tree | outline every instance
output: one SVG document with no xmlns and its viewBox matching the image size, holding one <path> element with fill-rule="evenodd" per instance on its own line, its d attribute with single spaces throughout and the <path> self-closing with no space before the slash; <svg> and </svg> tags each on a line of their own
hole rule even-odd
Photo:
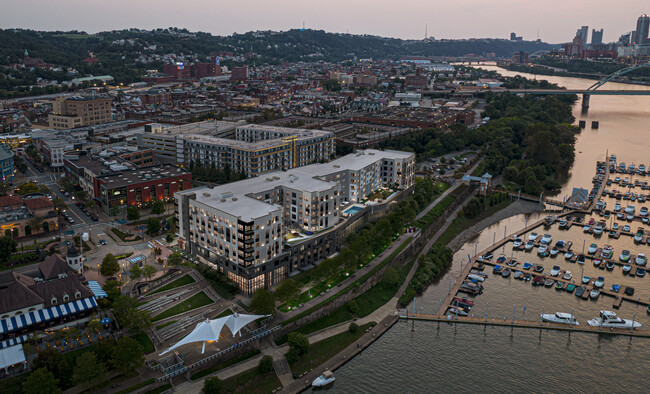
<svg viewBox="0 0 650 394">
<path fill-rule="evenodd" d="M 277 287 L 275 295 L 281 302 L 286 303 L 297 297 L 300 293 L 301 288 L 298 282 L 292 279 L 286 279 Z"/>
<path fill-rule="evenodd" d="M 131 221 L 136 220 L 137 220 L 140 218 L 140 214 L 139 209 L 137 206 L 133 205 L 127 209 L 127 219 Z"/>
<path fill-rule="evenodd" d="M 2 263 L 7 262 L 12 255 L 16 252 L 17 248 L 17 242 L 11 237 L 5 236 L 0 238 L 0 262 Z"/>
<path fill-rule="evenodd" d="M 99 333 L 102 328 L 102 325 L 96 317 L 88 322 L 86 326 L 88 330 L 95 333 Z"/>
<path fill-rule="evenodd" d="M 157 215 L 161 214 L 165 211 L 165 207 L 163 202 L 160 200 L 156 200 L 152 203 L 151 210 L 152 214 L 156 214 Z"/>
<path fill-rule="evenodd" d="M 24 394 L 44 394 L 61 393 L 61 390 L 58 386 L 59 380 L 55 378 L 53 373 L 43 367 L 35 369 L 22 384 Z"/>
<path fill-rule="evenodd" d="M 210 377 L 205 379 L 203 388 L 203 392 L 206 394 L 218 394 L 222 392 L 222 381 L 217 377 Z"/>
<path fill-rule="evenodd" d="M 152 236 L 157 234 L 160 231 L 161 227 L 160 221 L 158 218 L 152 217 L 147 219 L 146 223 L 147 227 L 147 233 Z"/>
<path fill-rule="evenodd" d="M 144 357 L 144 352 L 141 345 L 134 339 L 130 337 L 123 337 L 118 340 L 117 345 L 113 351 L 112 357 L 110 363 L 115 369 L 124 374 L 132 371 L 144 365 L 145 358 Z"/>
<path fill-rule="evenodd" d="M 118 272 L 119 272 L 120 268 L 119 264 L 117 260 L 113 254 L 108 253 L 104 258 L 100 267 L 100 273 L 105 276 L 109 276 L 113 275 Z"/>
<path fill-rule="evenodd" d="M 137 308 L 138 304 L 137 301 L 128 296 L 119 296 L 113 303 L 113 309 L 115 316 L 121 325 L 130 329 L 141 331 L 151 328 L 151 318 L 149 312 Z"/>
<path fill-rule="evenodd" d="M 264 288 L 260 288 L 254 292 L 250 305 L 250 308 L 253 312 L 266 315 L 269 314 L 275 314 L 275 304 L 274 295 L 270 292 Z"/>
<path fill-rule="evenodd" d="M 353 299 L 354 300 L 350 300 L 347 304 L 349 312 L 355 315 L 358 313 L 359 308 L 357 302 Z"/>
<path fill-rule="evenodd" d="M 167 263 L 172 266 L 177 267 L 181 265 L 183 261 L 182 253 L 178 252 L 173 252 L 175 253 L 170 254 L 167 259 Z"/>
<path fill-rule="evenodd" d="M 99 360 L 104 363 L 109 363 L 112 357 L 113 352 L 116 346 L 116 343 L 114 339 L 110 337 L 105 338 L 100 340 L 95 344 L 93 351 L 96 355 Z"/>
<path fill-rule="evenodd" d="M 62 386 L 66 386 L 72 372 L 67 360 L 61 353 L 54 349 L 44 349 L 38 353 L 37 357 L 33 360 L 32 369 L 35 370 L 43 368 L 50 372 L 55 376 L 57 376 L 62 380 L 61 382 Z"/>
<path fill-rule="evenodd" d="M 137 264 L 135 264 L 131 266 L 129 271 L 129 275 L 132 280 L 136 280 L 140 278 L 142 275 L 142 271 L 139 265 Z"/>
<path fill-rule="evenodd" d="M 268 372 L 273 371 L 273 357 L 270 355 L 264 355 L 260 360 L 258 367 L 260 373 L 264 373 Z"/>
<path fill-rule="evenodd" d="M 83 383 L 89 384 L 106 375 L 106 366 L 98 359 L 94 352 L 85 352 L 76 358 L 76 364 L 73 373 L 73 380 L 76 384 Z"/>
<path fill-rule="evenodd" d="M 63 210 L 67 208 L 67 205 L 64 200 L 58 197 L 56 197 L 55 199 L 54 197 L 53 203 L 56 209 Z"/>
<path fill-rule="evenodd" d="M 297 332 L 292 332 L 288 334 L 288 342 L 290 349 L 286 356 L 287 359 L 290 363 L 298 361 L 302 355 L 306 354 L 309 350 L 309 342 L 308 338 L 304 334 Z"/>
<path fill-rule="evenodd" d="M 150 265 L 147 264 L 146 266 L 145 264 L 142 274 L 149 279 L 157 272 L 157 270 L 154 266 Z"/>
<path fill-rule="evenodd" d="M 383 281 L 389 285 L 391 287 L 395 287 L 399 286 L 400 282 L 399 274 L 395 268 L 391 266 L 389 266 L 386 270 L 383 277 Z"/>
<path fill-rule="evenodd" d="M 120 207 L 116 206 L 110 208 L 110 215 L 113 216 L 118 216 L 120 213 Z"/>
<path fill-rule="evenodd" d="M 356 324 L 357 323 L 351 322 L 349 326 L 349 332 L 353 334 L 355 334 L 358 330 L 358 325 Z"/>
</svg>

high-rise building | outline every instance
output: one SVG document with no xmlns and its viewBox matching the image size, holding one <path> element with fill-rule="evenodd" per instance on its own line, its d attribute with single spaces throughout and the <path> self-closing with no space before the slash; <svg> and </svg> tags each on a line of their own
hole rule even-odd
<svg viewBox="0 0 650 394">
<path fill-rule="evenodd" d="M 635 38 L 635 43 L 640 44 L 645 44 L 649 42 L 648 38 L 649 32 L 650 22 L 650 18 L 647 14 L 643 14 L 638 18 L 637 23 Z"/>
<path fill-rule="evenodd" d="M 67 129 L 100 124 L 112 121 L 111 114 L 111 98 L 100 96 L 73 96 L 71 97 L 59 97 L 54 100 L 52 113 L 49 116 L 49 127 L 56 129 Z"/>
<path fill-rule="evenodd" d="M 603 31 L 603 29 L 598 30 L 594 29 L 593 28 L 592 33 L 591 46 L 597 46 L 602 45 Z"/>
<path fill-rule="evenodd" d="M 588 26 L 582 26 L 581 28 L 577 30 L 576 35 L 577 36 L 581 38 L 583 43 L 586 45 L 586 44 L 588 41 Z"/>
<path fill-rule="evenodd" d="M 624 34 L 623 34 L 619 37 L 618 42 L 619 44 L 624 45 L 629 45 L 631 40 L 632 35 L 636 32 L 629 32 Z"/>
</svg>

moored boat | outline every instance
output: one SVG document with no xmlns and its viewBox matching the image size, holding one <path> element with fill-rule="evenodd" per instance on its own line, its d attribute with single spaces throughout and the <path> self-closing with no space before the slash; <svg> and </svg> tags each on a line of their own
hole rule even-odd
<svg viewBox="0 0 650 394">
<path fill-rule="evenodd" d="M 549 278 L 550 279 L 546 279 L 544 283 L 545 287 L 552 287 L 555 282 L 554 280 Z"/>
<path fill-rule="evenodd" d="M 563 274 L 563 279 L 567 281 L 572 279 L 572 273 L 569 271 L 565 271 L 564 276 Z"/>
<path fill-rule="evenodd" d="M 512 271 L 510 268 L 505 268 L 507 269 L 504 269 L 501 275 L 505 278 L 509 277 Z"/>
<path fill-rule="evenodd" d="M 606 268 L 608 271 L 612 271 L 614 269 L 615 265 L 616 264 L 612 261 L 608 261 L 606 264 Z"/>
<path fill-rule="evenodd" d="M 541 319 L 545 322 L 579 325 L 578 321 L 570 314 L 568 313 L 557 312 L 554 314 L 541 314 Z"/>
<path fill-rule="evenodd" d="M 585 289 L 586 291 L 585 287 L 579 286 L 575 288 L 574 294 L 578 297 L 582 297 L 582 294 L 583 296 Z"/>
<path fill-rule="evenodd" d="M 585 284 L 589 284 L 589 283 L 591 279 L 589 276 L 583 276 L 582 279 L 582 283 Z"/>
<path fill-rule="evenodd" d="M 569 284 L 568 284 L 565 290 L 570 293 L 572 293 L 575 289 L 576 288 L 575 284 L 571 283 Z"/>
<path fill-rule="evenodd" d="M 627 319 L 623 319 L 619 317 L 615 313 L 611 311 L 601 310 L 599 317 L 589 320 L 588 324 L 593 327 L 618 328 L 637 328 L 642 326 L 642 324 L 632 320 Z"/>
<path fill-rule="evenodd" d="M 333 383 L 335 380 L 335 378 L 332 372 L 328 370 L 325 370 L 321 375 L 312 382 L 312 386 L 315 387 L 323 387 Z"/>
<path fill-rule="evenodd" d="M 589 297 L 592 299 L 597 299 L 599 297 L 600 293 L 601 292 L 597 289 L 592 289 L 590 292 Z"/>
<path fill-rule="evenodd" d="M 604 285 L 605 278 L 603 277 L 598 277 L 596 281 L 594 282 L 594 286 L 597 288 L 602 288 Z"/>
<path fill-rule="evenodd" d="M 632 266 L 629 264 L 623 264 L 622 266 L 622 270 L 624 274 L 629 274 L 631 271 Z"/>
</svg>

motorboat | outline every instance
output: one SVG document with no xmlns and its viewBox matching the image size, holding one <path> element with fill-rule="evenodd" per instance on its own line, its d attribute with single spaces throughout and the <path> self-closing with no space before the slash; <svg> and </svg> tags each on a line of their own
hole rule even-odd
<svg viewBox="0 0 650 394">
<path fill-rule="evenodd" d="M 569 283 L 566 288 L 566 291 L 570 293 L 572 293 L 576 288 L 575 284 L 571 283 Z"/>
<path fill-rule="evenodd" d="M 495 265 L 493 268 L 493 274 L 501 274 L 502 270 L 503 270 L 503 266 L 499 265 Z"/>
<path fill-rule="evenodd" d="M 513 248 L 517 249 L 521 247 L 523 245 L 523 241 L 520 239 L 518 238 L 513 241 Z"/>
<path fill-rule="evenodd" d="M 636 272 L 636 276 L 640 277 L 644 277 L 646 273 L 647 270 L 644 268 L 639 267 Z"/>
<path fill-rule="evenodd" d="M 520 270 L 516 270 L 514 273 L 514 278 L 517 279 L 523 279 L 523 272 Z"/>
<path fill-rule="evenodd" d="M 628 214 L 634 214 L 635 212 L 635 206 L 633 205 L 628 205 L 624 210 L 625 213 Z"/>
<path fill-rule="evenodd" d="M 618 212 L 622 209 L 621 204 L 617 203 L 617 205 L 616 203 L 613 210 L 615 211 L 613 212 Z"/>
<path fill-rule="evenodd" d="M 573 258 L 574 254 L 575 253 L 569 252 L 567 252 L 564 254 L 565 260 L 569 260 Z"/>
<path fill-rule="evenodd" d="M 504 269 L 502 273 L 501 272 L 502 277 L 506 278 L 509 277 L 512 271 L 510 268 L 505 268 L 507 269 Z"/>
<path fill-rule="evenodd" d="M 476 283 L 474 283 L 469 281 L 465 281 L 460 285 L 460 289 L 465 292 L 467 292 L 473 294 L 478 294 L 482 293 L 483 289 L 484 288 Z"/>
<path fill-rule="evenodd" d="M 534 272 L 540 273 L 544 271 L 544 267 L 541 265 L 536 265 L 534 269 Z"/>
<path fill-rule="evenodd" d="M 574 318 L 573 318 L 572 314 L 559 312 L 554 313 L 556 314 L 541 314 L 542 321 L 555 323 L 579 325 L 578 321 Z"/>
<path fill-rule="evenodd" d="M 473 301 L 465 297 L 456 297 L 452 300 L 454 301 L 468 306 L 471 307 L 474 305 Z"/>
<path fill-rule="evenodd" d="M 620 255 L 619 258 L 621 262 L 628 262 L 630 258 L 630 254 L 629 250 L 623 250 Z"/>
<path fill-rule="evenodd" d="M 619 318 L 615 313 L 611 311 L 601 310 L 599 317 L 589 320 L 588 324 L 593 327 L 616 328 L 637 328 L 642 326 L 642 324 L 633 320 Z"/>
<path fill-rule="evenodd" d="M 542 257 L 546 257 L 548 254 L 548 248 L 546 244 L 542 244 L 538 247 L 537 251 L 538 255 Z"/>
<path fill-rule="evenodd" d="M 592 255 L 596 253 L 598 249 L 598 245 L 595 243 L 591 243 L 587 251 L 588 253 L 588 254 Z"/>
<path fill-rule="evenodd" d="M 535 244 L 531 241 L 527 241 L 529 242 L 526 242 L 525 247 L 524 247 L 526 251 L 529 251 L 533 249 L 534 245 Z"/>
<path fill-rule="evenodd" d="M 577 263 L 580 264 L 585 264 L 586 258 L 584 255 L 579 255 L 577 259 Z"/>
<path fill-rule="evenodd" d="M 534 276 L 530 273 L 524 273 L 523 278 L 523 280 L 527 281 L 531 281 L 533 277 Z"/>
<path fill-rule="evenodd" d="M 586 225 L 584 226 L 583 227 L 583 232 L 587 233 L 591 231 L 591 227 L 590 225 Z"/>
<path fill-rule="evenodd" d="M 549 254 L 551 257 L 555 257 L 559 254 L 559 250 L 555 247 L 550 250 Z"/>
<path fill-rule="evenodd" d="M 589 284 L 589 283 L 591 279 L 589 276 L 583 276 L 582 279 L 582 283 L 585 284 Z"/>
<path fill-rule="evenodd" d="M 485 279 L 485 277 L 480 275 L 470 273 L 470 274 L 467 275 L 467 278 L 470 279 L 475 280 L 479 282 L 483 282 Z"/>
<path fill-rule="evenodd" d="M 540 242 L 543 244 L 550 244 L 552 241 L 552 236 L 549 234 L 544 234 L 542 237 Z"/>
<path fill-rule="evenodd" d="M 557 276 L 559 275 L 561 271 L 560 266 L 556 265 L 551 269 L 551 276 Z"/>
<path fill-rule="evenodd" d="M 643 233 L 636 232 L 634 236 L 634 241 L 637 243 L 641 243 L 643 239 Z"/>
<path fill-rule="evenodd" d="M 647 258 L 643 252 L 639 252 L 635 259 L 635 263 L 640 266 L 645 266 L 647 262 Z"/>
<path fill-rule="evenodd" d="M 602 288 L 604 285 L 605 278 L 603 277 L 598 277 L 596 281 L 594 282 L 594 286 L 597 288 Z"/>
<path fill-rule="evenodd" d="M 599 297 L 600 293 L 600 291 L 599 290 L 594 288 L 590 291 L 589 296 L 592 299 L 597 299 Z"/>
<path fill-rule="evenodd" d="M 606 264 L 606 267 L 605 267 L 608 271 L 612 271 L 614 269 L 615 265 L 616 264 L 612 261 L 608 261 Z"/>
<path fill-rule="evenodd" d="M 604 228 L 600 223 L 593 228 L 593 231 L 594 235 L 601 235 L 603 233 L 604 229 Z"/>
<path fill-rule="evenodd" d="M 510 267 L 514 267 L 520 263 L 518 261 L 514 259 L 510 259 L 510 260 L 506 262 L 506 266 L 507 265 Z"/>
<path fill-rule="evenodd" d="M 572 279 L 572 273 L 569 271 L 565 271 L 565 272 L 562 278 L 567 281 Z"/>
<path fill-rule="evenodd" d="M 632 266 L 629 264 L 623 264 L 622 266 L 622 270 L 624 274 L 629 274 L 631 271 Z"/>
<path fill-rule="evenodd" d="M 324 387 L 328 385 L 333 383 L 335 380 L 335 378 L 332 372 L 326 369 L 323 373 L 312 382 L 312 387 Z"/>
<path fill-rule="evenodd" d="M 629 214 L 626 216 L 626 220 L 631 222 L 632 221 L 634 220 L 634 216 L 633 214 Z"/>
<path fill-rule="evenodd" d="M 496 261 L 498 264 L 502 264 L 505 263 L 506 259 L 506 257 L 505 256 L 501 256 L 499 257 L 498 257 Z"/>
<path fill-rule="evenodd" d="M 595 267 L 599 267 L 602 262 L 602 260 L 598 259 L 594 259 L 593 262 Z"/>
<path fill-rule="evenodd" d="M 555 245 L 555 248 L 560 249 L 564 249 L 566 245 L 566 241 L 562 240 L 558 240 Z"/>
<path fill-rule="evenodd" d="M 578 297 L 582 297 L 582 294 L 583 296 L 585 289 L 586 291 L 585 287 L 579 286 L 575 288 L 575 290 L 574 294 Z"/>
<path fill-rule="evenodd" d="M 467 316 L 468 316 L 468 312 L 461 308 L 457 307 L 450 307 L 448 311 L 448 315 Z"/>
<path fill-rule="evenodd" d="M 624 290 L 625 295 L 629 296 L 633 296 L 634 294 L 635 289 L 632 287 L 628 287 L 630 286 L 626 287 L 625 292 Z"/>
<path fill-rule="evenodd" d="M 562 229 L 566 228 L 568 224 L 568 221 L 564 219 L 563 219 L 559 221 L 559 227 Z"/>
<path fill-rule="evenodd" d="M 617 293 L 620 291 L 620 285 L 616 284 L 614 284 L 610 287 L 610 291 Z"/>
<path fill-rule="evenodd" d="M 525 270 L 527 270 L 534 266 L 532 263 L 526 262 L 524 263 L 522 268 Z"/>
<path fill-rule="evenodd" d="M 647 207 L 642 207 L 640 210 L 639 214 L 641 217 L 645 217 L 649 215 L 648 214 L 649 212 Z M 640 196 L 639 201 L 641 198 Z"/>
<path fill-rule="evenodd" d="M 612 257 L 613 253 L 613 248 L 609 245 L 608 245 L 604 247 L 601 253 L 601 257 L 605 259 L 609 259 Z"/>
<path fill-rule="evenodd" d="M 619 225 L 618 223 L 614 223 L 612 226 L 612 230 L 617 230 L 619 229 Z"/>
<path fill-rule="evenodd" d="M 535 241 L 538 237 L 539 236 L 536 232 L 532 232 L 529 236 L 529 238 L 528 236 L 529 241 Z"/>
<path fill-rule="evenodd" d="M 463 311 L 470 311 L 472 307 L 460 301 L 453 300 L 451 304 L 453 306 Z"/>
<path fill-rule="evenodd" d="M 564 287 L 564 282 L 560 281 L 556 281 L 555 285 L 555 289 L 558 290 L 562 290 Z"/>
<path fill-rule="evenodd" d="M 628 234 L 631 230 L 631 227 L 628 225 L 624 225 L 622 231 L 624 232 L 628 232 Z"/>
<path fill-rule="evenodd" d="M 552 287 L 555 282 L 554 280 L 549 278 L 550 279 L 546 279 L 544 283 L 545 287 Z"/>
</svg>

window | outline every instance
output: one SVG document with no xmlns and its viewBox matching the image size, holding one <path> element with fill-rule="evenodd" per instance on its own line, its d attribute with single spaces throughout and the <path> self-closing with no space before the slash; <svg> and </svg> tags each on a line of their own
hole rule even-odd
<svg viewBox="0 0 650 394">
<path fill-rule="evenodd" d="M 57 303 L 57 299 L 56 297 L 52 297 L 51 302 L 52 305 L 56 305 Z"/>
<path fill-rule="evenodd" d="M 69 301 L 69 297 L 66 293 L 63 297 L 63 301 L 65 302 Z"/>
<path fill-rule="evenodd" d="M 81 294 L 80 291 L 77 290 L 75 294 L 75 298 L 77 299 L 81 298 Z"/>
</svg>

